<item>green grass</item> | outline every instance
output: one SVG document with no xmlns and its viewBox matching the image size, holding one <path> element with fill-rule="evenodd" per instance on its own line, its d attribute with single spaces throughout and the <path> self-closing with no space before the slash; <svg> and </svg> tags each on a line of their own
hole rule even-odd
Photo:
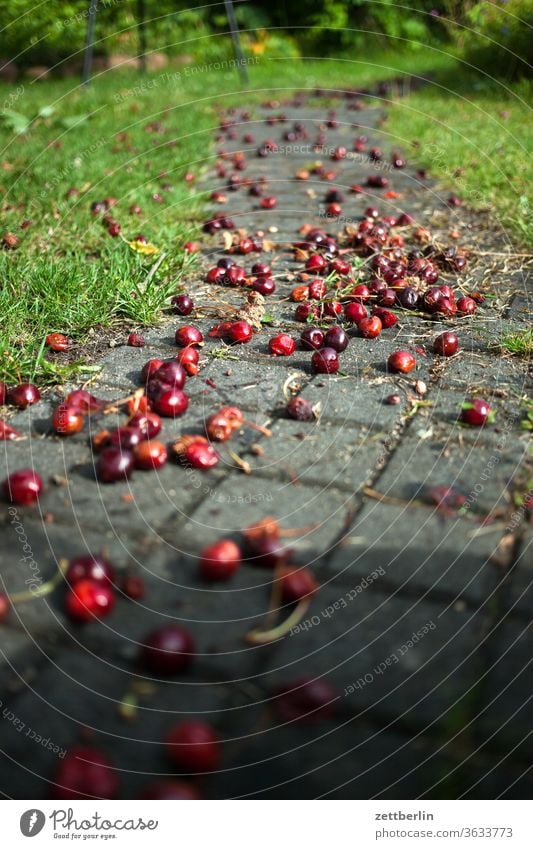
<svg viewBox="0 0 533 849">
<path fill-rule="evenodd" d="M 433 84 L 393 104 L 385 128 L 398 143 L 408 150 L 444 184 L 453 187 L 471 207 L 490 209 L 495 227 L 512 242 L 525 245 L 533 244 L 530 186 L 533 178 L 532 165 L 531 111 L 527 104 L 531 102 L 531 84 L 524 82 L 508 86 L 470 75 L 458 64 L 451 73 L 436 74 Z M 414 140 L 417 148 L 411 148 Z"/>
<path fill-rule="evenodd" d="M 498 345 L 500 349 L 516 356 L 530 357 L 533 353 L 533 329 L 527 329 L 519 332 L 506 334 Z"/>
<path fill-rule="evenodd" d="M 214 161 L 213 131 L 217 124 L 216 106 L 252 104 L 273 97 L 281 99 L 296 89 L 363 87 L 403 72 L 446 76 L 453 68 L 454 60 L 436 51 L 416 54 L 375 56 L 367 60 L 347 59 L 300 60 L 266 57 L 249 67 L 250 87 L 242 93 L 235 71 L 210 70 L 190 76 L 180 67 L 144 79 L 134 72 L 111 72 L 98 76 L 88 90 L 81 90 L 75 78 L 24 84 L 23 88 L 0 86 L 0 232 L 13 231 L 23 238 L 18 251 L 0 251 L 0 379 L 14 380 L 37 374 L 41 381 L 56 381 L 66 375 L 44 359 L 41 346 L 48 331 L 66 332 L 82 344 L 89 330 L 123 322 L 133 327 L 158 322 L 169 299 L 191 269 L 182 248 L 185 241 L 197 237 L 209 190 L 201 184 L 201 175 Z M 393 104 L 386 128 L 407 147 L 415 136 L 421 139 L 420 157 L 435 135 L 448 146 L 448 137 L 457 135 L 449 106 L 457 101 L 434 86 Z M 519 168 L 516 149 L 526 136 L 523 115 L 514 95 L 504 102 L 512 117 L 507 120 L 500 140 L 505 150 L 497 160 L 511 176 L 502 182 L 503 203 L 509 210 L 523 192 L 524 160 Z M 154 276 L 148 279 L 149 270 L 158 257 L 140 257 L 120 238 L 113 240 L 89 210 L 91 202 L 110 196 L 120 199 L 115 213 L 128 240 L 141 231 L 166 255 Z M 488 148 L 484 138 L 494 119 L 476 108 L 464 106 L 461 120 L 470 115 L 463 132 L 478 135 L 479 159 Z M 471 143 L 457 136 L 456 146 L 450 145 L 452 160 L 468 164 Z M 32 120 L 25 133 L 16 135 L 8 124 L 15 118 L 1 114 L 6 108 Z M 415 110 L 424 107 L 436 119 L 427 123 Z M 185 172 L 192 171 L 200 178 L 192 186 L 184 181 Z M 133 202 L 144 209 L 140 218 L 127 212 Z M 467 174 L 480 183 L 480 170 L 468 165 Z M 79 196 L 67 200 L 66 193 L 72 186 L 80 190 Z M 482 91 L 475 97 L 490 106 L 490 96 Z M 489 170 L 487 191 L 496 184 L 496 176 Z M 516 132 L 516 144 L 504 131 L 512 127 Z M 27 230 L 19 230 L 23 219 L 33 222 Z M 153 193 L 161 193 L 164 203 L 154 203 Z M 512 225 L 519 234 L 524 225 L 517 220 Z M 435 121 L 442 114 L 446 129 Z"/>
</svg>

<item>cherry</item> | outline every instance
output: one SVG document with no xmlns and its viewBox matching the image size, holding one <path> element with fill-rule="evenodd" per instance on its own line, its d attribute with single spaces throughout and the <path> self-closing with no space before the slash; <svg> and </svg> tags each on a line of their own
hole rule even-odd
<svg viewBox="0 0 533 849">
<path fill-rule="evenodd" d="M 137 412 L 129 419 L 129 426 L 140 432 L 144 440 L 152 439 L 160 433 L 162 426 L 161 418 L 155 412 Z"/>
<path fill-rule="evenodd" d="M 235 428 L 229 418 L 219 411 L 210 416 L 206 422 L 206 432 L 211 440 L 220 442 L 227 441 L 233 435 Z"/>
<path fill-rule="evenodd" d="M 180 460 L 184 465 L 203 470 L 211 468 L 218 464 L 220 457 L 212 446 L 205 437 L 194 435 L 196 436 L 182 437 L 173 447 L 174 451 Z"/>
<path fill-rule="evenodd" d="M 106 585 L 114 583 L 115 579 L 115 574 L 112 565 L 100 554 L 90 554 L 86 555 L 78 555 L 74 557 L 69 561 L 65 577 L 67 584 L 74 585 L 81 581 L 89 580 L 94 584 Z"/>
<path fill-rule="evenodd" d="M 380 320 L 382 324 L 383 328 L 387 329 L 393 326 L 398 323 L 398 318 L 396 314 L 389 310 L 382 307 L 375 307 L 372 311 L 372 316 L 377 316 Z"/>
<path fill-rule="evenodd" d="M 160 415 L 166 417 L 178 417 L 184 414 L 188 407 L 189 403 L 189 398 L 182 390 L 175 388 L 162 391 L 153 401 L 153 404 L 156 412 Z"/>
<path fill-rule="evenodd" d="M 416 367 L 416 359 L 409 351 L 394 351 L 389 357 L 387 363 L 389 369 L 394 372 L 401 373 L 409 373 Z"/>
<path fill-rule="evenodd" d="M 23 409 L 36 403 L 40 400 L 41 396 L 39 389 L 34 385 L 30 383 L 24 383 L 13 388 L 8 391 L 8 401 L 12 404 L 22 409 Z"/>
<path fill-rule="evenodd" d="M 268 277 L 260 277 L 253 283 L 252 287 L 254 291 L 258 292 L 264 296 L 273 294 L 276 290 L 276 286 L 275 282 L 272 278 Z"/>
<path fill-rule="evenodd" d="M 459 341 L 457 335 L 451 331 L 446 331 L 435 338 L 433 346 L 435 353 L 446 357 L 453 356 L 458 351 L 459 345 Z"/>
<path fill-rule="evenodd" d="M 142 441 L 143 437 L 139 430 L 130 426 L 123 426 L 115 429 L 111 432 L 109 434 L 107 445 L 127 451 L 131 451 Z"/>
<path fill-rule="evenodd" d="M 363 319 L 358 323 L 358 329 L 363 337 L 369 339 L 377 338 L 381 334 L 383 325 L 379 317 L 374 315 Z"/>
<path fill-rule="evenodd" d="M 185 325 L 176 330 L 175 337 L 176 344 L 180 347 L 197 346 L 203 342 L 203 335 L 199 329 L 193 326 Z"/>
<path fill-rule="evenodd" d="M 0 624 L 4 623 L 7 619 L 9 615 L 11 607 L 8 596 L 4 593 L 0 591 Z"/>
<path fill-rule="evenodd" d="M 259 277 L 269 277 L 273 274 L 271 268 L 268 264 L 261 262 L 256 262 L 252 267 L 251 271 L 252 275 Z"/>
<path fill-rule="evenodd" d="M 98 479 L 104 483 L 111 483 L 127 479 L 133 471 L 134 465 L 134 461 L 133 454 L 129 451 L 123 450 L 117 447 L 106 447 L 99 456 L 96 470 Z"/>
<path fill-rule="evenodd" d="M 282 721 L 313 721 L 332 718 L 335 713 L 335 703 L 338 698 L 338 694 L 327 680 L 323 678 L 315 679 L 299 679 L 280 688 L 275 695 L 274 709 Z"/>
<path fill-rule="evenodd" d="M 475 300 L 470 297 L 464 296 L 459 298 L 457 302 L 457 310 L 460 315 L 473 315 L 477 309 L 477 305 Z"/>
<path fill-rule="evenodd" d="M 163 361 L 153 374 L 154 379 L 174 389 L 183 389 L 186 382 L 186 373 L 178 358 L 175 358 Z M 186 348 L 183 350 L 191 350 Z"/>
<path fill-rule="evenodd" d="M 361 302 L 365 302 L 369 300 L 371 296 L 371 293 L 368 287 L 364 284 L 357 284 L 351 291 L 350 296 Z"/>
<path fill-rule="evenodd" d="M 81 412 L 77 409 L 66 404 L 60 404 L 55 409 L 52 416 L 52 427 L 57 434 L 66 436 L 82 431 L 84 424 L 84 418 Z"/>
<path fill-rule="evenodd" d="M 88 798 L 113 799 L 117 797 L 119 789 L 119 781 L 118 776 L 107 757 L 102 751 L 91 746 L 78 745 L 71 748 L 60 762 L 54 774 L 52 781 L 52 794 L 54 798 L 62 800 L 69 799 L 83 799 Z"/>
<path fill-rule="evenodd" d="M 295 314 L 295 319 L 300 322 L 305 322 L 311 317 L 318 318 L 318 312 L 316 306 L 309 303 L 301 303 L 296 307 Z"/>
<path fill-rule="evenodd" d="M 468 399 L 462 406 L 460 416 L 460 421 L 471 426 L 480 427 L 488 423 L 491 424 L 494 420 L 494 415 L 488 403 L 481 398 Z"/>
<path fill-rule="evenodd" d="M 183 248 L 186 252 L 191 253 L 195 253 L 199 251 L 200 250 L 200 246 L 197 242 L 191 241 L 189 241 L 184 244 Z"/>
<path fill-rule="evenodd" d="M 51 333 L 46 336 L 45 343 L 52 351 L 58 353 L 67 351 L 70 347 L 70 340 L 64 334 L 58 333 Z"/>
<path fill-rule="evenodd" d="M 370 175 L 367 179 L 367 186 L 373 188 L 379 188 L 377 189 L 386 188 L 389 184 L 389 180 L 381 175 Z"/>
<path fill-rule="evenodd" d="M 145 595 L 146 590 L 144 582 L 141 577 L 134 575 L 126 575 L 121 582 L 121 588 L 124 595 L 133 600 L 141 600 Z"/>
<path fill-rule="evenodd" d="M 360 321 L 368 316 L 367 310 L 361 302 L 354 301 L 346 304 L 344 308 L 344 317 L 347 322 L 358 324 Z"/>
<path fill-rule="evenodd" d="M 166 464 L 168 457 L 167 450 L 164 444 L 158 441 L 150 440 L 144 440 L 137 445 L 133 451 L 136 468 L 143 470 L 161 469 Z"/>
<path fill-rule="evenodd" d="M 199 567 L 201 576 L 205 579 L 211 581 L 216 581 L 227 580 L 237 571 L 241 564 L 242 555 L 239 546 L 231 540 L 227 539 L 223 539 L 203 549 L 200 556 L 200 562 Z"/>
<path fill-rule="evenodd" d="M 143 367 L 141 371 L 140 378 L 142 383 L 146 383 L 158 370 L 164 361 L 160 359 L 151 359 L 146 362 Z"/>
<path fill-rule="evenodd" d="M 200 800 L 202 797 L 197 789 L 188 782 L 170 779 L 160 779 L 149 784 L 144 790 L 141 798 L 147 800 Z"/>
<path fill-rule="evenodd" d="M 313 354 L 311 362 L 313 370 L 317 373 L 335 374 L 339 369 L 340 365 L 337 351 L 330 347 L 324 347 Z"/>
<path fill-rule="evenodd" d="M 350 273 L 351 267 L 348 261 L 338 258 L 331 261 L 329 265 L 329 272 L 338 274 L 342 276 L 346 276 Z"/>
<path fill-rule="evenodd" d="M 167 737 L 166 744 L 166 750 L 170 758 L 181 770 L 189 772 L 212 772 L 218 768 L 221 756 L 219 738 L 212 726 L 202 721 L 196 720 L 188 720 L 180 723 L 172 728 Z"/>
<path fill-rule="evenodd" d="M 187 375 L 192 376 L 198 374 L 199 368 L 198 369 L 199 355 L 198 349 L 193 347 L 188 347 L 180 350 L 176 357 L 177 361 L 182 365 Z"/>
<path fill-rule="evenodd" d="M 287 567 L 283 567 L 280 572 L 279 579 L 281 588 L 282 600 L 285 603 L 296 603 L 302 599 L 314 595 L 318 589 L 318 585 L 312 573 L 307 568 Z"/>
<path fill-rule="evenodd" d="M 250 324 L 245 321 L 238 321 L 230 324 L 228 328 L 228 336 L 231 342 L 236 344 L 240 344 L 249 342 L 253 335 L 253 330 Z"/>
<path fill-rule="evenodd" d="M 112 612 L 115 602 L 115 596 L 111 587 L 102 585 L 102 583 L 87 579 L 83 579 L 74 584 L 67 593 L 65 604 L 67 612 L 73 619 L 83 622 L 91 621 L 94 617 L 103 618 Z"/>
<path fill-rule="evenodd" d="M 388 405 L 399 405 L 401 402 L 401 396 L 395 393 L 389 395 L 384 399 L 384 403 Z"/>
<path fill-rule="evenodd" d="M 301 332 L 300 340 L 303 347 L 307 349 L 317 350 L 324 346 L 324 333 L 320 328 L 314 327 L 307 327 Z"/>
<path fill-rule="evenodd" d="M 186 294 L 180 294 L 172 297 L 171 302 L 174 312 L 182 316 L 187 316 L 194 310 L 194 303 L 191 297 Z"/>
<path fill-rule="evenodd" d="M 0 406 L 4 405 L 6 402 L 8 391 L 7 387 L 4 381 L 0 381 Z"/>
<path fill-rule="evenodd" d="M 128 346 L 133 347 L 141 348 L 146 345 L 146 341 L 144 337 L 140 333 L 136 332 L 131 332 L 128 337 L 127 344 Z"/>
<path fill-rule="evenodd" d="M 342 208 L 340 204 L 335 202 L 333 202 L 326 205 L 326 214 L 330 217 L 339 217 L 342 213 Z"/>
<path fill-rule="evenodd" d="M 180 626 L 170 624 L 159 628 L 153 631 L 146 637 L 145 642 L 140 649 L 140 658 L 143 666 L 151 673 L 162 675 L 173 675 L 186 670 L 192 663 L 195 651 L 195 644 L 189 633 Z"/>
<path fill-rule="evenodd" d="M 412 287 L 408 286 L 401 289 L 397 294 L 397 299 L 399 304 L 406 309 L 414 309 L 418 306 L 420 299 L 420 294 Z"/>
<path fill-rule="evenodd" d="M 396 291 L 391 288 L 385 288 L 378 293 L 377 299 L 379 304 L 384 307 L 388 307 L 393 306 L 396 302 Z"/>
<path fill-rule="evenodd" d="M 349 343 L 349 337 L 342 327 L 338 326 L 332 326 L 326 333 L 324 341 L 326 347 L 332 348 L 339 353 L 345 350 Z"/>
<path fill-rule="evenodd" d="M 296 345 L 295 341 L 291 337 L 286 334 L 279 334 L 269 340 L 269 352 L 275 356 L 289 356 L 295 351 Z"/>
<path fill-rule="evenodd" d="M 313 300 L 320 300 L 325 297 L 327 291 L 327 287 L 324 281 L 320 279 L 317 279 L 310 282 L 308 289 L 309 297 Z"/>
<path fill-rule="evenodd" d="M 289 417 L 299 421 L 310 421 L 315 418 L 312 404 L 308 401 L 300 396 L 298 396 L 291 399 L 288 403 L 286 409 Z"/>
<path fill-rule="evenodd" d="M 312 272 L 319 272 L 324 270 L 327 264 L 325 259 L 322 255 L 318 254 L 312 254 L 307 260 L 305 264 L 306 270 Z"/>
<path fill-rule="evenodd" d="M 14 472 L 6 478 L 3 484 L 4 493 L 7 499 L 13 503 L 22 506 L 34 503 L 39 497 L 43 488 L 43 483 L 41 478 L 37 473 L 30 469 L 22 469 Z"/>
<path fill-rule="evenodd" d="M 266 196 L 261 198 L 260 203 L 261 208 L 270 210 L 276 207 L 277 203 L 277 198 L 273 196 Z"/>
<path fill-rule="evenodd" d="M 107 229 L 108 234 L 113 237 L 118 237 L 121 232 L 121 227 L 119 223 L 115 221 L 111 221 L 108 226 Z"/>
</svg>

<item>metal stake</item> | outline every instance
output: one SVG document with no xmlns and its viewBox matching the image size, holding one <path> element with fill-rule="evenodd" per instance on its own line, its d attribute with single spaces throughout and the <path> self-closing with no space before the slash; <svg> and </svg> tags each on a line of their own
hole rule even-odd
<svg viewBox="0 0 533 849">
<path fill-rule="evenodd" d="M 90 0 L 86 37 L 83 65 L 82 84 L 84 87 L 88 87 L 91 72 L 93 55 L 94 39 L 95 24 L 98 5 L 98 0 Z"/>
<path fill-rule="evenodd" d="M 247 85 L 249 81 L 248 73 L 242 48 L 240 38 L 240 34 L 235 14 L 234 6 L 232 0 L 224 0 L 227 15 L 230 28 L 234 51 L 235 58 L 237 62 L 239 74 L 242 83 Z"/>
</svg>

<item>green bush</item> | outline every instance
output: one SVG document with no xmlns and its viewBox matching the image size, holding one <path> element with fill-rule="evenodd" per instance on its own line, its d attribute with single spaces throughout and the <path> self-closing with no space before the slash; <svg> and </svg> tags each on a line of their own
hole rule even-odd
<svg viewBox="0 0 533 849">
<path fill-rule="evenodd" d="M 533 0 L 508 0 L 497 5 L 490 2 L 480 2 L 468 8 L 464 16 L 464 25 L 470 29 L 459 32 L 457 40 L 463 57 L 476 67 L 495 76 L 502 76 L 511 79 L 531 75 L 531 65 L 533 61 L 533 40 L 530 35 L 533 24 Z"/>
</svg>

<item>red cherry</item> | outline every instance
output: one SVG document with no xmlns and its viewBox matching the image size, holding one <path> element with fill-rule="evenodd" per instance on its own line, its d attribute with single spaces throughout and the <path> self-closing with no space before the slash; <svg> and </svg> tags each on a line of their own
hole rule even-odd
<svg viewBox="0 0 533 849">
<path fill-rule="evenodd" d="M 488 423 L 492 423 L 494 419 L 494 415 L 488 403 L 481 398 L 469 399 L 463 404 L 460 415 L 460 421 L 471 426 L 480 427 Z"/>
<path fill-rule="evenodd" d="M 388 329 L 398 323 L 398 318 L 396 314 L 389 310 L 382 307 L 375 307 L 372 311 L 372 316 L 377 316 L 380 320 L 384 329 Z"/>
<path fill-rule="evenodd" d="M 134 448 L 133 452 L 136 468 L 143 470 L 147 470 L 160 469 L 166 464 L 168 457 L 167 449 L 163 443 L 153 440 L 144 440 Z"/>
<path fill-rule="evenodd" d="M 370 293 L 369 287 L 363 284 L 359 284 L 354 287 L 350 292 L 350 296 L 356 299 L 361 302 L 365 302 L 369 300 L 371 296 L 371 291 Z"/>
<path fill-rule="evenodd" d="M 476 312 L 477 306 L 476 302 L 473 298 L 464 296 L 458 299 L 457 304 L 457 310 L 460 315 L 472 315 Z"/>
<path fill-rule="evenodd" d="M 196 440 L 188 445 L 183 452 L 182 461 L 185 465 L 189 465 L 194 468 L 205 470 L 212 468 L 219 463 L 220 457 L 212 446 L 205 441 Z"/>
<path fill-rule="evenodd" d="M 160 359 L 151 359 L 146 362 L 143 367 L 141 371 L 140 379 L 143 384 L 147 382 L 158 370 L 164 361 Z"/>
<path fill-rule="evenodd" d="M 187 375 L 192 376 L 196 375 L 199 370 L 198 366 L 199 358 L 199 353 L 197 348 L 191 347 L 187 347 L 180 350 L 176 357 L 177 361 L 182 365 Z"/>
<path fill-rule="evenodd" d="M 309 296 L 312 300 L 320 300 L 324 298 L 327 293 L 327 286 L 325 282 L 320 279 L 311 281 L 308 288 Z"/>
<path fill-rule="evenodd" d="M 217 769 L 220 763 L 221 756 L 219 738 L 212 726 L 199 720 L 191 720 L 180 723 L 172 728 L 167 737 L 166 744 L 166 750 L 170 758 L 181 770 L 189 772 L 211 772 Z"/>
<path fill-rule="evenodd" d="M 16 471 L 7 477 L 3 484 L 4 493 L 7 499 L 13 503 L 22 506 L 32 504 L 39 498 L 43 488 L 43 483 L 41 478 L 37 473 L 32 470 L 25 469 Z"/>
<path fill-rule="evenodd" d="M 159 415 L 166 417 L 178 417 L 184 414 L 188 407 L 189 401 L 188 397 L 181 389 L 169 389 L 161 392 L 153 402 L 155 410 Z"/>
<path fill-rule="evenodd" d="M 9 615 L 11 607 L 8 596 L 2 592 L 0 594 L 0 624 L 5 622 Z"/>
<path fill-rule="evenodd" d="M 318 589 L 318 584 L 311 572 L 306 568 L 290 567 L 282 567 L 279 578 L 283 603 L 295 603 L 304 598 L 314 595 Z"/>
<path fill-rule="evenodd" d="M 67 593 L 65 603 L 67 612 L 73 619 L 83 622 L 91 621 L 94 617 L 99 618 L 104 618 L 112 612 L 115 602 L 115 596 L 111 587 L 103 585 L 99 582 L 88 579 L 84 579 L 76 582 Z"/>
<path fill-rule="evenodd" d="M 344 312 L 345 320 L 350 323 L 358 324 L 360 321 L 368 316 L 367 310 L 362 303 L 356 301 L 354 302 L 350 302 L 345 305 Z"/>
<path fill-rule="evenodd" d="M 446 331 L 435 338 L 433 346 L 435 353 L 446 357 L 453 356 L 458 351 L 459 345 L 459 341 L 457 335 L 451 331 Z"/>
<path fill-rule="evenodd" d="M 359 323 L 358 328 L 364 338 L 371 339 L 376 338 L 381 334 L 382 328 L 382 321 L 376 316 L 374 315 L 370 317 L 362 319 Z"/>
<path fill-rule="evenodd" d="M 160 416 L 153 412 L 137 412 L 129 420 L 129 427 L 139 431 L 144 439 L 152 439 L 159 434 L 162 428 L 162 422 Z"/>
<path fill-rule="evenodd" d="M 409 373 L 416 367 L 416 360 L 414 355 L 407 351 L 395 351 L 389 357 L 387 363 L 389 369 L 394 372 L 401 373 Z"/>
<path fill-rule="evenodd" d="M 113 584 L 115 580 L 115 573 L 111 564 L 101 555 L 95 555 L 89 554 L 75 556 L 69 562 L 65 576 L 66 582 L 72 586 L 81 581 L 89 580 L 93 583 L 103 585 Z"/>
<path fill-rule="evenodd" d="M 143 665 L 149 672 L 160 675 L 174 675 L 186 670 L 192 663 L 195 652 L 195 644 L 189 633 L 178 625 L 166 625 L 150 633 L 146 638 L 140 650 L 140 657 Z"/>
<path fill-rule="evenodd" d="M 199 346 L 203 341 L 203 335 L 199 329 L 190 325 L 184 325 L 176 330 L 175 339 L 177 345 L 184 348 L 190 346 Z"/>
<path fill-rule="evenodd" d="M 46 336 L 45 342 L 46 346 L 50 348 L 54 352 L 58 353 L 67 351 L 70 347 L 70 341 L 66 335 L 59 333 L 51 333 Z"/>
<path fill-rule="evenodd" d="M 262 197 L 260 201 L 260 205 L 262 209 L 272 209 L 276 207 L 277 203 L 277 198 L 273 196 L 266 197 Z"/>
<path fill-rule="evenodd" d="M 250 324 L 245 321 L 238 321 L 230 324 L 227 335 L 232 343 L 240 344 L 249 342 L 253 335 L 253 330 Z"/>
<path fill-rule="evenodd" d="M 330 683 L 323 678 L 315 679 L 300 679 L 290 683 L 279 689 L 275 695 L 274 709 L 282 721 L 304 721 L 311 722 L 324 719 L 331 719 L 335 713 L 335 704 L 339 696 Z"/>
<path fill-rule="evenodd" d="M 312 254 L 307 260 L 305 264 L 306 270 L 312 272 L 319 272 L 325 269 L 327 265 L 325 258 L 319 254 Z"/>
<path fill-rule="evenodd" d="M 8 391 L 8 401 L 12 404 L 22 409 L 23 409 L 36 403 L 40 400 L 41 396 L 40 392 L 35 385 L 28 383 L 24 383 L 13 388 Z"/>
<path fill-rule="evenodd" d="M 296 345 L 295 341 L 289 336 L 285 334 L 279 334 L 269 340 L 269 349 L 270 353 L 276 356 L 289 356 L 295 351 Z"/>
<path fill-rule="evenodd" d="M 224 539 L 204 548 L 200 556 L 200 563 L 199 567 L 201 576 L 207 580 L 214 581 L 225 580 L 232 576 L 237 570 L 241 564 L 242 555 L 239 546 L 231 540 Z"/>
<path fill-rule="evenodd" d="M 145 595 L 146 590 L 144 582 L 141 577 L 134 575 L 126 575 L 121 582 L 121 588 L 124 595 L 133 600 L 141 600 Z"/>
<path fill-rule="evenodd" d="M 71 748 L 60 762 L 52 780 L 52 796 L 56 799 L 84 799 L 88 798 L 113 799 L 117 797 L 119 789 L 119 781 L 118 776 L 107 757 L 103 752 L 91 746 L 78 745 Z"/>
<path fill-rule="evenodd" d="M 133 454 L 129 451 L 116 447 L 105 447 L 99 457 L 96 469 L 98 479 L 102 482 L 107 483 L 111 483 L 124 480 L 128 478 L 134 469 L 134 461 Z"/>
<path fill-rule="evenodd" d="M 140 348 L 146 346 L 146 341 L 144 337 L 140 334 L 136 332 L 133 332 L 129 334 L 127 342 L 128 346 L 132 347 L 136 347 Z"/>
<path fill-rule="evenodd" d="M 55 409 L 52 416 L 52 427 L 57 434 L 65 436 L 71 435 L 81 431 L 84 425 L 84 417 L 78 409 L 70 407 L 66 404 L 60 404 Z"/>
<path fill-rule="evenodd" d="M 332 348 L 326 347 L 317 351 L 313 354 L 311 362 L 313 370 L 317 373 L 322 373 L 333 374 L 338 372 L 340 365 L 337 352 Z"/>
</svg>

